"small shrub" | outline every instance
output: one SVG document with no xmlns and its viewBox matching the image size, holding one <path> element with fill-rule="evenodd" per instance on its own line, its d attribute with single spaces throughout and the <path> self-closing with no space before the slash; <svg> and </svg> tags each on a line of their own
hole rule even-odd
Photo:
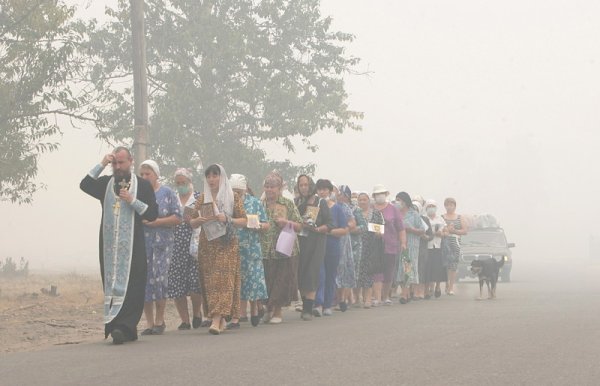
<svg viewBox="0 0 600 386">
<path fill-rule="evenodd" d="M 0 277 L 8 277 L 6 278 L 15 277 L 23 277 L 28 275 L 28 270 L 29 262 L 22 257 L 18 263 L 11 258 L 13 257 L 8 257 L 3 260 L 0 260 Z"/>
</svg>

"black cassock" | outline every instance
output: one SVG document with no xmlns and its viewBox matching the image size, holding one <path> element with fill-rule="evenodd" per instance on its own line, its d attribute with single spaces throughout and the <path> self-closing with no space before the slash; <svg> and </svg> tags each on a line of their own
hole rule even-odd
<svg viewBox="0 0 600 386">
<path fill-rule="evenodd" d="M 123 305 L 118 315 L 109 323 L 105 325 L 105 338 L 109 335 L 113 329 L 118 327 L 132 340 L 137 340 L 137 326 L 143 312 L 145 290 L 147 271 L 147 265 L 144 234 L 142 220 L 154 221 L 158 215 L 158 207 L 153 189 L 150 183 L 138 176 L 137 199 L 149 206 L 143 215 L 135 214 L 133 248 L 130 272 L 126 295 Z M 79 183 L 82 191 L 99 200 L 104 211 L 104 200 L 107 186 L 112 176 L 103 176 L 95 179 L 88 175 Z M 104 269 L 102 224 L 101 222 L 99 240 L 99 256 L 102 280 L 104 285 Z"/>
</svg>

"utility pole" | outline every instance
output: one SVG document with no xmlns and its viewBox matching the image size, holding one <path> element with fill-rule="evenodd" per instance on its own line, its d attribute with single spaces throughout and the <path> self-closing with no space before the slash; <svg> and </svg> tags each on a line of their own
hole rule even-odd
<svg viewBox="0 0 600 386">
<path fill-rule="evenodd" d="M 147 158 L 148 138 L 148 97 L 146 67 L 146 49 L 144 19 L 144 0 L 130 0 L 131 8 L 132 43 L 133 75 L 134 103 L 134 137 L 133 150 L 136 168 Z"/>
</svg>

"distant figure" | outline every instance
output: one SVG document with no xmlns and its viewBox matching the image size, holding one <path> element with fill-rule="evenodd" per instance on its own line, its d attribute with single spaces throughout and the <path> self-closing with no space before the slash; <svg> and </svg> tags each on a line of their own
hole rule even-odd
<svg viewBox="0 0 600 386">
<path fill-rule="evenodd" d="M 428 263 L 426 269 L 429 273 L 428 282 L 425 292 L 431 295 L 432 291 L 434 296 L 438 299 L 441 295 L 440 282 L 447 282 L 447 272 L 441 250 L 441 242 L 443 234 L 442 230 L 445 226 L 445 222 L 443 218 L 437 214 L 437 203 L 433 200 L 427 200 L 425 209 L 433 234 L 433 238 L 429 241 L 427 246 L 428 250 Z"/>
<path fill-rule="evenodd" d="M 241 263 L 241 314 L 246 315 L 246 304 L 250 301 L 251 313 L 250 319 L 252 326 L 257 327 L 260 319 L 258 313 L 259 302 L 268 298 L 263 262 L 263 255 L 261 247 L 261 233 L 268 231 L 270 227 L 265 209 L 260 201 L 253 195 L 247 184 L 246 176 L 239 174 L 231 174 L 230 183 L 233 190 L 242 199 L 247 218 L 251 219 L 244 228 L 238 229 L 239 248 Z M 226 329 L 236 329 L 240 328 L 239 319 L 233 318 Z"/>
<path fill-rule="evenodd" d="M 114 152 L 105 156 L 80 183 L 80 188 L 86 193 L 100 201 L 102 206 L 102 218 L 99 242 L 99 257 L 104 290 L 104 309 L 105 339 L 110 334 L 115 345 L 137 340 L 137 326 L 143 311 L 147 267 L 142 220 L 153 221 L 158 217 L 158 208 L 154 191 L 149 182 L 131 174 L 132 157 L 128 149 L 118 146 Z M 111 162 L 114 176 L 100 176 L 103 170 Z"/>
<path fill-rule="evenodd" d="M 424 297 L 420 292 L 418 268 L 419 264 L 419 257 L 420 239 L 426 232 L 426 225 L 420 216 L 419 208 L 415 207 L 408 193 L 404 192 L 399 192 L 396 197 L 400 212 L 402 213 L 404 228 L 406 232 L 407 246 L 407 251 L 401 258 L 397 276 L 397 280 L 400 284 L 402 288 L 402 294 L 400 298 L 400 304 L 406 304 L 412 297 L 412 300 L 419 300 Z M 413 296 L 409 296 L 412 292 Z"/>
<path fill-rule="evenodd" d="M 268 231 L 261 234 L 261 244 L 268 295 L 267 314 L 266 312 L 263 319 L 264 323 L 277 324 L 282 323 L 282 307 L 286 307 L 297 300 L 298 286 L 297 272 L 298 266 L 298 244 L 295 240 L 292 249 L 291 256 L 287 256 L 275 250 L 282 230 L 289 225 L 298 233 L 302 228 L 302 219 L 293 201 L 283 196 L 283 179 L 277 172 L 271 172 L 266 177 L 263 184 L 265 196 L 263 203 L 270 226 Z"/>
<path fill-rule="evenodd" d="M 448 280 L 445 292 L 449 295 L 454 295 L 454 286 L 456 279 L 456 274 L 460 257 L 460 236 L 467 234 L 468 227 L 464 218 L 460 215 L 456 213 L 456 200 L 453 198 L 445 198 L 444 205 L 446 210 L 446 214 L 442 216 L 445 221 L 446 225 L 443 230 L 444 236 L 442 240 L 442 252 L 445 259 L 448 272 Z"/>
<path fill-rule="evenodd" d="M 148 272 L 146 286 L 144 312 L 146 319 L 146 329 L 140 334 L 145 335 L 162 335 L 166 327 L 164 319 L 168 290 L 169 265 L 173 254 L 175 238 L 175 227 L 181 223 L 182 217 L 182 210 L 180 206 L 178 197 L 172 189 L 159 183 L 160 171 L 156 162 L 152 160 L 145 160 L 140 167 L 140 176 L 150 182 L 154 190 L 158 206 L 158 218 L 154 221 L 143 221 L 146 247 Z M 156 307 L 156 313 L 153 312 Z"/>
<path fill-rule="evenodd" d="M 323 267 L 318 290 L 316 295 L 315 304 L 318 306 L 313 309 L 313 315 L 318 316 L 333 316 L 332 308 L 334 305 L 337 286 L 336 281 L 339 263 L 341 258 L 341 238 L 349 234 L 348 222 L 342 206 L 336 203 L 334 192 L 334 187 L 330 180 L 324 179 L 319 179 L 316 183 L 316 190 L 319 198 L 326 201 L 330 211 L 332 223 L 328 233 Z"/>
<path fill-rule="evenodd" d="M 381 302 L 386 305 L 391 305 L 390 292 L 398 271 L 398 257 L 407 247 L 407 239 L 401 212 L 397 207 L 389 203 L 387 199 L 389 192 L 383 185 L 376 185 L 373 189 L 374 208 L 381 212 L 384 218 L 384 232 L 383 236 L 384 244 L 384 269 L 382 275 L 376 274 L 373 288 L 373 292 L 375 299 L 375 305 Z"/>
<path fill-rule="evenodd" d="M 371 308 L 372 304 L 372 289 L 374 282 L 374 274 L 383 277 L 383 262 L 384 254 L 382 234 L 375 232 L 375 226 L 384 224 L 383 215 L 371 205 L 368 193 L 361 192 L 358 196 L 358 205 L 367 224 L 371 224 L 371 229 L 367 228 L 368 232 L 362 233 L 362 254 L 357 272 L 357 285 L 362 294 L 363 308 Z"/>
<path fill-rule="evenodd" d="M 319 278 L 325 255 L 327 234 L 332 226 L 332 220 L 330 210 L 325 200 L 320 199 L 316 194 L 316 189 L 312 178 L 302 173 L 297 179 L 296 189 L 298 193 L 295 203 L 302 218 L 304 227 L 298 238 L 299 244 L 298 286 L 302 299 L 302 320 L 308 321 L 312 320 L 312 313 L 316 295 L 319 285 Z M 314 212 L 318 213 L 314 219 Z"/>
</svg>

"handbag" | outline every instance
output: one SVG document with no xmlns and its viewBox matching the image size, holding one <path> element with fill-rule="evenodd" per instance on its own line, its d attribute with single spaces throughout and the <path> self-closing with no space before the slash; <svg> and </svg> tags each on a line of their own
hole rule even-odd
<svg viewBox="0 0 600 386">
<path fill-rule="evenodd" d="M 281 231 L 277 241 L 275 250 L 280 253 L 288 257 L 292 256 L 293 250 L 296 240 L 296 234 L 291 223 L 288 222 L 285 227 Z"/>
</svg>

